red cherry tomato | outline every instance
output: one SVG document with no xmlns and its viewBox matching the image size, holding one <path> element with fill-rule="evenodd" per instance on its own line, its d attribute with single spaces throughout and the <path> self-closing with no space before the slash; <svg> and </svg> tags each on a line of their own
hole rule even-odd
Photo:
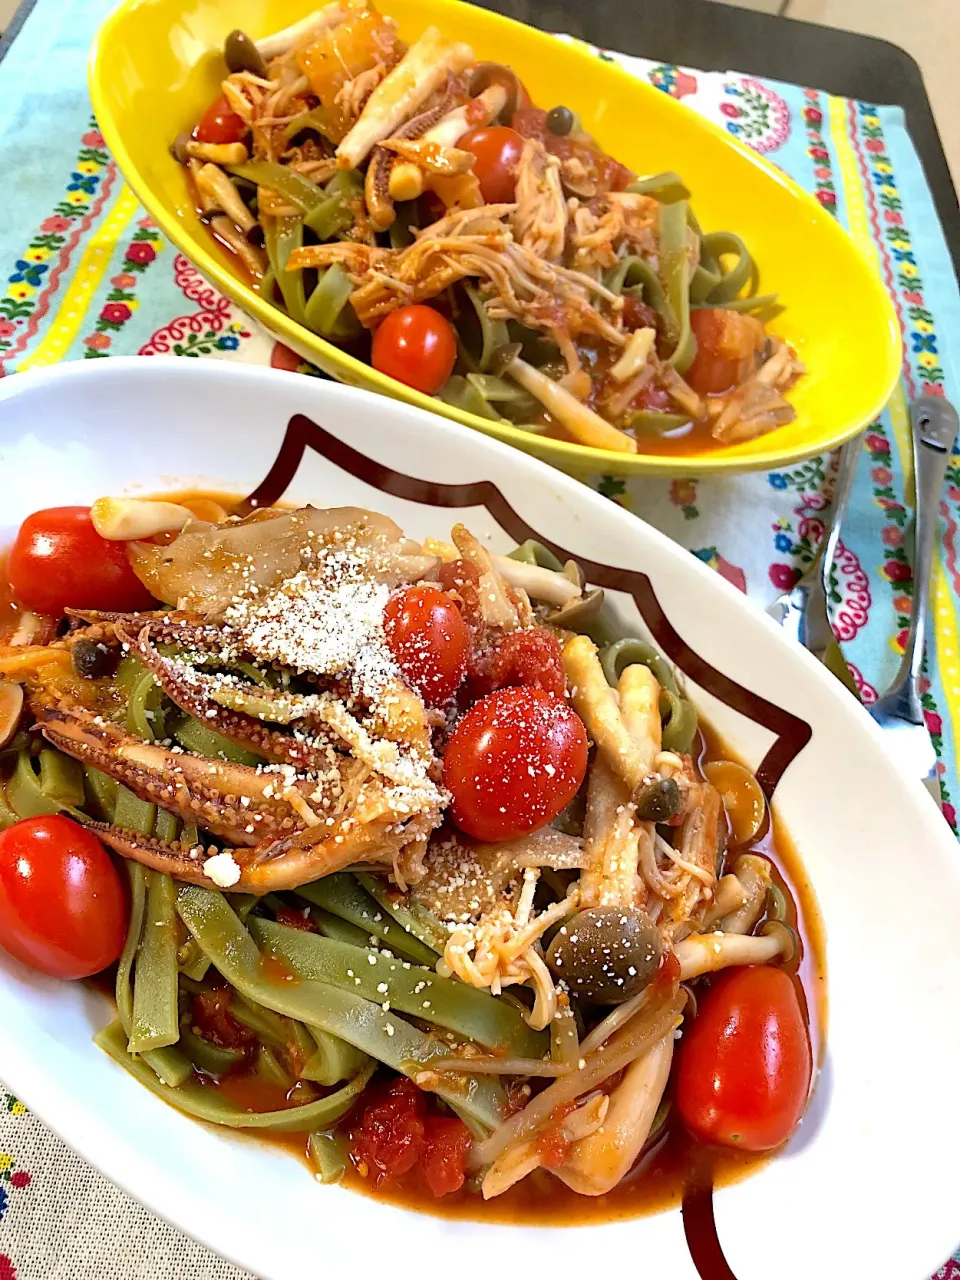
<svg viewBox="0 0 960 1280">
<path fill-rule="evenodd" d="M 421 1158 L 425 1147 L 426 1101 L 423 1093 L 407 1077 L 395 1080 L 365 1107 L 359 1127 L 354 1130 L 351 1145 L 351 1157 L 361 1175 L 370 1178 L 374 1187 L 379 1187 L 383 1182 L 401 1177 L 412 1170 Z"/>
<path fill-rule="evenodd" d="M 697 1017 L 681 1039 L 676 1084 L 676 1103 L 683 1123 L 698 1140 L 749 1151 L 767 1151 L 787 1141 L 799 1121 L 808 1097 L 813 1061 L 808 1034 L 794 983 L 782 969 L 760 966 L 734 969 L 720 977 L 698 1001 Z"/>
<path fill-rule="evenodd" d="M 460 611 L 449 597 L 432 586 L 411 586 L 390 598 L 384 612 L 384 627 L 389 648 L 409 684 L 420 692 L 425 701 L 432 705 L 444 704 L 455 693 L 466 673 L 466 660 L 470 645 L 470 635 Z"/>
<path fill-rule="evenodd" d="M 148 608 L 153 604 L 152 597 L 134 573 L 127 557 L 125 543 L 105 540 L 94 529 L 87 506 L 52 508 L 36 512 L 23 521 L 7 560 L 9 582 L 19 602 L 37 613 L 60 614 L 67 607 L 123 611 Z"/>
<path fill-rule="evenodd" d="M 120 879 L 108 854 L 91 832 L 63 816 L 56 815 L 21 820 L 0 834 L 0 946 L 27 965 L 56 978 L 75 979 L 94 975 L 116 961 L 123 947 L 127 925 L 127 909 Z"/>
<path fill-rule="evenodd" d="M 200 142 L 214 144 L 227 144 L 241 141 L 246 134 L 247 126 L 241 117 L 232 110 L 225 96 L 221 95 L 211 103 L 195 129 L 194 138 Z"/>
<path fill-rule="evenodd" d="M 700 395 L 723 394 L 738 384 L 753 371 L 757 357 L 764 344 L 765 336 L 762 325 L 754 317 L 723 309 L 704 308 L 692 310 L 690 316 L 691 327 L 697 342 L 697 354 L 683 376 L 689 385 Z"/>
<path fill-rule="evenodd" d="M 506 841 L 546 825 L 564 809 L 580 787 L 587 767 L 587 734 L 581 719 L 559 697 L 540 689 L 512 687 L 491 694 L 473 706 L 458 723 L 448 743 L 443 762 L 443 781 L 452 796 L 451 816 L 456 825 L 473 837 L 488 842 Z"/>
<path fill-rule="evenodd" d="M 432 394 L 439 390 L 450 376 L 457 356 L 456 336 L 450 323 L 433 308 L 417 304 L 402 307 L 388 315 L 376 331 L 373 338 L 371 359 L 374 369 L 426 394 Z"/>
<path fill-rule="evenodd" d="M 480 697 L 494 690 L 514 686 L 536 687 L 563 698 L 566 687 L 561 646 L 555 635 L 544 628 L 526 628 L 508 634 L 486 659 L 482 669 L 471 681 L 471 692 Z"/>
<path fill-rule="evenodd" d="M 465 1180 L 467 1156 L 471 1145 L 471 1135 L 465 1124 L 458 1118 L 434 1115 L 427 1118 L 425 1128 L 426 1147 L 419 1164 L 419 1172 L 422 1179 L 433 1194 L 438 1198 L 461 1189 Z"/>
<path fill-rule="evenodd" d="M 472 171 L 478 180 L 485 203 L 500 203 L 513 201 L 516 182 L 516 170 L 523 148 L 523 139 L 514 129 L 504 126 L 486 126 L 473 129 L 464 134 L 458 142 L 457 147 L 474 155 L 475 161 Z"/>
</svg>

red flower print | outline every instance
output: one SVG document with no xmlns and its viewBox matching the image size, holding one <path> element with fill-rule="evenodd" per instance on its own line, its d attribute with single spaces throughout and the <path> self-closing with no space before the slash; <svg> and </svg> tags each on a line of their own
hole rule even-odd
<svg viewBox="0 0 960 1280">
<path fill-rule="evenodd" d="M 892 474 L 886 467 L 876 467 L 871 470 L 871 477 L 876 484 L 883 486 L 888 485 L 892 479 Z"/>
<path fill-rule="evenodd" d="M 152 244 L 146 241 L 139 241 L 131 244 L 128 249 L 125 256 L 128 261 L 146 264 L 152 262 L 156 257 L 156 249 Z"/>
<path fill-rule="evenodd" d="M 133 288 L 137 282 L 137 277 L 128 273 L 121 273 L 111 279 L 111 283 L 118 289 L 125 290 Z"/>
<path fill-rule="evenodd" d="M 804 108 L 802 114 L 807 123 L 811 125 L 818 125 L 822 122 L 823 118 L 822 112 L 814 106 L 809 106 Z"/>
<path fill-rule="evenodd" d="M 911 291 L 905 291 L 903 295 L 904 300 L 914 305 L 921 307 L 924 305 L 923 295 L 919 291 L 913 290 Z"/>
<path fill-rule="evenodd" d="M 947 492 L 950 498 L 954 501 L 960 502 L 960 487 L 952 484 L 948 486 Z"/>
<path fill-rule="evenodd" d="M 103 308 L 100 314 L 100 318 L 106 321 L 116 323 L 123 323 L 131 317 L 132 312 L 129 306 L 124 303 L 108 303 Z"/>
<path fill-rule="evenodd" d="M 818 201 L 825 207 L 833 207 L 836 203 L 836 196 L 834 192 L 826 190 L 819 190 L 815 193 Z"/>
<path fill-rule="evenodd" d="M 16 1280 L 16 1273 L 11 1258 L 5 1253 L 0 1256 L 0 1280 Z"/>
<path fill-rule="evenodd" d="M 888 224 L 896 226 L 902 226 L 903 222 L 902 214 L 894 210 L 884 210 L 884 219 Z"/>
<path fill-rule="evenodd" d="M 957 823 L 957 817 L 955 808 L 950 802 L 943 801 L 943 813 L 944 817 L 951 826 L 956 828 Z M 955 1268 L 951 1271 L 944 1270 L 944 1274 L 945 1280 L 958 1280 L 960 1277 L 960 1269 L 956 1269 L 956 1264 L 952 1264 Z"/>
<path fill-rule="evenodd" d="M 811 147 L 809 150 L 809 154 L 813 159 L 820 160 L 829 160 L 829 153 L 827 149 L 822 147 Z"/>
<path fill-rule="evenodd" d="M 882 509 L 892 512 L 904 510 L 903 506 L 895 500 L 886 498 L 877 498 L 878 504 Z"/>
<path fill-rule="evenodd" d="M 12 1186 L 18 1189 L 22 1189 L 28 1187 L 31 1182 L 30 1174 L 24 1171 L 16 1171 L 11 1176 L 10 1180 Z"/>
<path fill-rule="evenodd" d="M 772 564 L 769 570 L 769 576 L 772 584 L 782 591 L 793 587 L 800 576 L 799 570 L 792 566 L 785 564 Z"/>
<path fill-rule="evenodd" d="M 903 532 L 895 525 L 887 525 L 882 532 L 882 541 L 886 546 L 894 548 L 899 547 L 903 541 Z"/>
<path fill-rule="evenodd" d="M 41 223 L 41 231 L 48 234 L 61 234 L 69 230 L 72 225 L 70 219 L 60 216 L 50 216 Z"/>
<path fill-rule="evenodd" d="M 865 149 L 872 154 L 882 153 L 884 150 L 884 143 L 882 139 L 868 139 L 865 143 Z"/>
<path fill-rule="evenodd" d="M 923 393 L 927 395 L 933 395 L 942 397 L 946 394 L 942 384 L 938 384 L 924 383 L 922 387 Z"/>
<path fill-rule="evenodd" d="M 935 712 L 929 710 L 925 710 L 924 715 L 927 728 L 929 733 L 934 736 L 941 737 L 943 728 L 941 716 Z"/>
<path fill-rule="evenodd" d="M 81 142 L 85 147 L 96 148 L 101 148 L 105 146 L 105 141 L 101 133 L 97 130 L 92 130 L 82 135 Z"/>
<path fill-rule="evenodd" d="M 908 633 L 908 629 L 903 629 L 897 633 L 895 641 L 895 648 L 902 653 L 906 644 Z"/>
<path fill-rule="evenodd" d="M 6 340 L 14 334 L 16 327 L 12 322 L 6 319 L 0 319 L 0 340 Z"/>
<path fill-rule="evenodd" d="M 106 350 L 111 344 L 111 339 L 106 333 L 94 333 L 83 340 L 85 346 L 93 350 Z"/>
<path fill-rule="evenodd" d="M 814 176 L 819 180 L 826 180 L 830 178 L 831 172 L 829 168 L 825 167 L 819 167 L 814 170 Z"/>
<path fill-rule="evenodd" d="M 910 581 L 912 578 L 912 571 L 909 565 L 895 560 L 888 560 L 883 567 L 883 571 L 888 580 L 892 582 L 899 582 Z"/>
<path fill-rule="evenodd" d="M 720 108 L 721 112 L 726 116 L 734 119 L 739 117 L 741 113 L 739 108 L 734 103 L 728 102 L 722 102 Z"/>
<path fill-rule="evenodd" d="M 868 449 L 871 453 L 884 454 L 889 454 L 889 446 L 886 440 L 881 436 L 875 433 L 871 433 L 866 436 L 866 441 Z"/>
</svg>

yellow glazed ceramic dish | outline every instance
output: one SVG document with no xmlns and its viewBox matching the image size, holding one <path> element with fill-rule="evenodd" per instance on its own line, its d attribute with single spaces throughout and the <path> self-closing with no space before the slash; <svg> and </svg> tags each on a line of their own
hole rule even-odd
<svg viewBox="0 0 960 1280">
<path fill-rule="evenodd" d="M 217 91 L 223 74 L 222 42 L 229 29 L 239 26 L 256 40 L 286 26 L 315 7 L 310 0 L 127 0 L 104 21 L 91 51 L 90 78 L 94 108 L 107 143 L 133 190 L 171 241 L 215 284 L 295 351 L 341 381 L 396 397 L 486 432 L 572 472 L 698 474 L 775 468 L 831 449 L 856 432 L 883 408 L 896 382 L 902 355 L 894 310 L 874 268 L 829 214 L 787 177 L 683 105 L 587 52 L 503 17 L 453 0 L 384 0 L 377 7 L 398 20 L 401 38 L 413 42 L 429 24 L 470 43 L 478 57 L 506 63 L 518 73 L 536 103 L 548 108 L 561 101 L 576 112 L 606 152 L 641 174 L 675 169 L 693 194 L 693 206 L 703 229 L 730 228 L 744 239 L 759 269 L 761 292 L 776 292 L 785 309 L 769 328 L 792 343 L 809 372 L 788 395 L 797 410 L 797 421 L 747 443 L 679 456 L 619 454 L 543 437 L 476 417 L 397 383 L 300 326 L 238 278 L 195 213 L 181 169 L 167 151 L 180 130 L 191 129 Z"/>
</svg>

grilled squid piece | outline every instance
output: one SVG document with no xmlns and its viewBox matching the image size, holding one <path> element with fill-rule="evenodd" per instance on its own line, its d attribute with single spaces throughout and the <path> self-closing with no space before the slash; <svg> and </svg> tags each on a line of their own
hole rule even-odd
<svg viewBox="0 0 960 1280">
<path fill-rule="evenodd" d="M 368 99 L 359 118 L 339 145 L 336 153 L 339 166 L 344 169 L 357 169 L 376 144 L 388 137 L 426 101 L 428 97 L 444 84 L 448 75 L 462 73 L 474 60 L 473 51 L 468 44 L 446 40 L 437 28 L 431 26 L 407 52 L 401 61 L 374 90 Z"/>
</svg>

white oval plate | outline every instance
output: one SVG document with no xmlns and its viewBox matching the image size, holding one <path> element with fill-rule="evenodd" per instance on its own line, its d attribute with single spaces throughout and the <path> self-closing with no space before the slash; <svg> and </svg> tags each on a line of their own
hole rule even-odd
<svg viewBox="0 0 960 1280">
<path fill-rule="evenodd" d="M 505 551 L 528 526 L 583 561 L 593 561 L 610 586 L 626 584 L 625 570 L 648 575 L 633 582 L 651 630 L 685 671 L 693 697 L 732 747 L 776 786 L 776 803 L 814 884 L 828 935 L 829 1028 L 826 1065 L 809 1114 L 786 1154 L 743 1183 L 717 1193 L 718 1233 L 736 1280 L 808 1280 L 812 1276 L 869 1275 L 872 1280 L 926 1280 L 960 1237 L 960 1212 L 952 1154 L 960 1143 L 960 1111 L 955 1104 L 956 1063 L 960 1060 L 960 930 L 960 860 L 955 842 L 918 781 L 899 776 L 873 723 L 836 680 L 727 584 L 668 539 L 582 485 L 516 451 L 403 404 L 337 385 L 269 370 L 156 357 L 65 366 L 0 382 L 1 546 L 31 510 L 119 492 L 153 491 L 191 484 L 248 494 L 272 469 L 292 416 L 303 413 L 323 426 L 289 434 L 286 464 L 296 463 L 296 436 L 311 440 L 286 496 L 320 505 L 358 504 L 389 513 L 413 536 L 445 536 L 456 518 Z M 110 1015 L 104 1000 L 84 987 L 45 980 L 0 954 L 0 1077 L 76 1150 L 147 1206 L 226 1256 L 270 1280 L 302 1280 L 362 1266 L 405 1280 L 468 1263 L 471 1274 L 534 1275 L 546 1266 L 556 1280 L 608 1269 L 697 1280 L 677 1211 L 603 1226 L 514 1228 L 423 1216 L 311 1181 L 302 1164 L 274 1149 L 189 1121 L 147 1093 L 91 1044 L 91 1035 Z M 616 597 L 625 625 L 638 627 L 637 606 L 624 594 Z"/>
</svg>

